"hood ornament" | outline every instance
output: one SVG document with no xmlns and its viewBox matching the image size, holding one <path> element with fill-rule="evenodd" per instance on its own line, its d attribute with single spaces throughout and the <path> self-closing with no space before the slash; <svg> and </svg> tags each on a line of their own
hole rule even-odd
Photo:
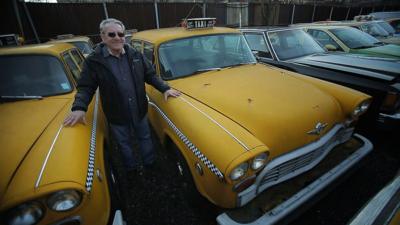
<svg viewBox="0 0 400 225">
<path fill-rule="evenodd" d="M 312 135 L 320 135 L 320 134 L 325 128 L 329 124 L 325 123 L 318 122 L 315 127 L 315 129 L 308 131 L 307 134 Z"/>
</svg>

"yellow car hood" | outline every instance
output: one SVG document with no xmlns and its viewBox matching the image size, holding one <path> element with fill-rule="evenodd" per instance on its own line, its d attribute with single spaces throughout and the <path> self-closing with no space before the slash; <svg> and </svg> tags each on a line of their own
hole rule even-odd
<svg viewBox="0 0 400 225">
<path fill-rule="evenodd" d="M 223 69 L 219 71 L 206 72 L 170 82 L 173 87 L 216 110 L 237 123 L 247 130 L 272 150 L 273 155 L 279 155 L 304 145 L 320 137 L 306 133 L 314 128 L 318 122 L 329 124 L 321 135 L 325 133 L 336 123 L 341 121 L 344 117 L 339 103 L 332 96 L 311 84 L 296 78 L 296 76 L 286 73 L 279 69 L 258 64 Z"/>
<path fill-rule="evenodd" d="M 0 140 L 1 146 L 0 169 L 0 199 L 2 198 L 14 175 L 25 158 L 29 153 L 30 150 L 42 133 L 53 119 L 67 103 L 71 99 L 53 98 L 47 98 L 49 99 L 19 101 L 0 104 Z M 38 165 L 43 163 L 41 162 L 37 162 Z"/>
</svg>

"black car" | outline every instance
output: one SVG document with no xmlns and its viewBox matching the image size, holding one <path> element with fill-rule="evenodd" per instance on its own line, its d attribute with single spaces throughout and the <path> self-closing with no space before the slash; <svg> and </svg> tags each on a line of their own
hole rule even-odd
<svg viewBox="0 0 400 225">
<path fill-rule="evenodd" d="M 395 127 L 399 127 L 400 121 L 400 61 L 345 53 L 329 53 L 307 33 L 301 29 L 277 27 L 271 28 L 259 27 L 257 28 L 245 28 L 241 29 L 249 45 L 253 52 L 257 57 L 259 61 L 288 70 L 332 82 L 358 90 L 373 96 L 373 101 L 369 111 L 364 118 L 365 123 L 371 119 L 376 120 L 378 127 L 391 129 Z"/>
</svg>

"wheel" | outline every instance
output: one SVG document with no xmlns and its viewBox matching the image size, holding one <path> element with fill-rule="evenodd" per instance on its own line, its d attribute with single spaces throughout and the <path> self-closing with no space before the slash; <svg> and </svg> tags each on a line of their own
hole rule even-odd
<svg viewBox="0 0 400 225">
<path fill-rule="evenodd" d="M 179 191 L 188 202 L 190 204 L 198 205 L 205 202 L 205 198 L 199 193 L 197 189 L 190 170 L 186 161 L 179 149 L 173 144 L 171 144 L 170 149 L 171 151 L 172 159 L 174 162 L 175 169 L 177 180 L 178 187 Z"/>
</svg>

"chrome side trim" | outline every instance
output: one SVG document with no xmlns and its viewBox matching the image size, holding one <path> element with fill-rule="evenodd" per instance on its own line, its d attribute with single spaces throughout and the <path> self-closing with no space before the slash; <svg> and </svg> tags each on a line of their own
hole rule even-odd
<svg viewBox="0 0 400 225">
<path fill-rule="evenodd" d="M 294 211 L 309 201 L 320 192 L 335 181 L 338 178 L 347 172 L 350 168 L 356 164 L 370 152 L 372 151 L 373 147 L 372 143 L 368 139 L 358 134 L 353 135 L 361 140 L 365 144 L 337 166 L 330 170 L 315 181 L 301 190 L 290 198 L 273 209 L 267 212 L 263 215 L 254 221 L 249 223 L 241 223 L 237 222 L 230 218 L 228 214 L 224 213 L 220 214 L 216 219 L 219 225 L 264 225 L 277 224 L 281 219 L 289 217 L 293 214 Z"/>
<path fill-rule="evenodd" d="M 97 125 L 98 109 L 98 105 L 99 91 L 96 92 L 95 107 L 94 105 L 93 119 L 91 132 L 91 136 L 89 152 L 89 156 L 88 169 L 85 187 L 88 192 L 90 192 L 93 184 L 94 170 L 95 159 L 96 147 L 96 133 Z"/>
<path fill-rule="evenodd" d="M 393 119 L 398 120 L 400 120 L 400 113 L 393 114 L 389 114 L 379 113 L 380 118 L 381 117 Z"/>
<path fill-rule="evenodd" d="M 195 106 L 183 97 L 179 97 L 179 99 L 180 99 L 188 104 L 194 108 L 210 120 L 215 124 L 218 126 L 234 139 L 237 142 L 248 151 L 251 149 L 248 147 L 241 141 L 229 131 L 226 128 L 216 121 L 211 117 L 207 114 Z"/>
<path fill-rule="evenodd" d="M 360 76 L 364 76 L 369 77 L 376 78 L 388 81 L 390 81 L 394 79 L 393 77 L 389 76 L 379 73 L 370 71 L 366 69 L 361 69 L 354 66 L 350 67 L 350 66 L 343 65 L 330 63 L 326 62 L 316 61 L 310 61 L 304 62 L 301 61 L 293 63 L 298 65 L 315 66 L 335 70 L 349 72 L 356 74 Z"/>
<path fill-rule="evenodd" d="M 400 210 L 400 175 L 399 175 L 381 190 L 357 215 L 348 225 L 357 225 L 361 224 L 365 225 L 380 224 L 388 224 L 398 210 Z M 393 206 L 391 207 L 391 203 Z"/>
<path fill-rule="evenodd" d="M 56 134 L 46 156 L 45 160 L 43 164 L 37 180 L 35 184 L 35 188 L 38 188 L 43 175 L 44 170 L 47 164 L 49 158 L 54 148 L 54 146 L 63 127 L 63 125 L 61 125 Z"/>
<path fill-rule="evenodd" d="M 213 173 L 221 180 L 225 177 L 224 176 L 222 172 L 195 146 L 176 126 L 167 116 L 156 104 L 150 101 L 149 100 L 149 105 L 153 106 L 159 113 L 181 140 L 194 155 L 202 161 L 204 165 L 206 165 L 209 170 Z"/>
</svg>

